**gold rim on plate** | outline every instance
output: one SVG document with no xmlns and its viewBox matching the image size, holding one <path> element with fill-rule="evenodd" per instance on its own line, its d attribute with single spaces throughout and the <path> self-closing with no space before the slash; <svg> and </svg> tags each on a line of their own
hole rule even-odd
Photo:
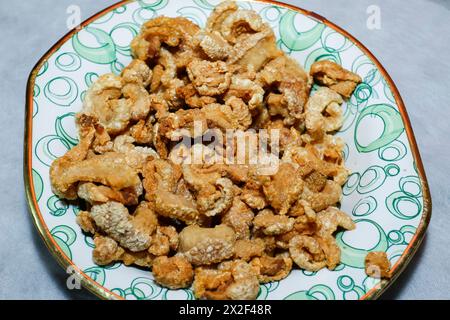
<svg viewBox="0 0 450 320">
<path fill-rule="evenodd" d="M 66 271 L 70 265 L 76 273 L 81 276 L 81 284 L 87 289 L 100 298 L 105 299 L 125 299 L 96 282 L 75 265 L 56 242 L 49 231 L 38 206 L 35 193 L 32 175 L 32 125 L 33 103 L 33 90 L 36 77 L 42 66 L 54 52 L 58 50 L 65 42 L 84 27 L 104 14 L 135 0 L 123 0 L 97 13 L 81 23 L 79 28 L 71 30 L 46 52 L 31 71 L 28 79 L 26 93 L 26 107 L 24 145 L 24 181 L 27 203 L 34 223 L 41 237 L 51 253 Z M 361 300 L 378 299 L 405 269 L 420 246 L 423 240 L 431 218 L 432 201 L 424 168 L 407 112 L 403 101 L 395 84 L 385 69 L 372 53 L 358 40 L 346 31 L 318 14 L 295 6 L 271 0 L 246 0 L 249 1 L 267 3 L 290 9 L 315 19 L 350 39 L 360 50 L 369 57 L 381 73 L 388 84 L 393 94 L 404 124 L 409 143 L 417 169 L 423 192 L 423 211 L 421 220 L 415 234 L 397 262 L 392 268 L 392 279 L 382 281 L 360 298 Z"/>
</svg>

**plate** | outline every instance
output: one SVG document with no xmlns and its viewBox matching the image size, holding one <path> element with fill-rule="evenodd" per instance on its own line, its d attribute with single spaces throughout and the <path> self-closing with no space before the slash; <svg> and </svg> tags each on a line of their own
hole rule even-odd
<svg viewBox="0 0 450 320">
<path fill-rule="evenodd" d="M 431 216 L 431 200 L 423 166 L 404 104 L 394 83 L 377 59 L 355 38 L 339 27 L 313 12 L 271 1 L 243 1 L 238 4 L 244 8 L 256 10 L 273 28 L 277 36 L 279 47 L 301 63 L 307 71 L 313 62 L 324 59 L 333 60 L 364 78 L 344 107 L 344 125 L 338 134 L 346 141 L 345 160 L 352 173 L 343 188 L 342 210 L 352 215 L 357 227 L 355 231 L 337 234 L 337 241 L 342 250 L 342 262 L 335 271 L 323 270 L 316 272 L 294 270 L 286 280 L 262 285 L 257 299 L 371 299 L 379 297 L 395 280 L 410 261 L 422 240 Z M 203 27 L 209 13 L 218 2 L 206 0 L 171 1 L 165 0 L 120 1 L 83 22 L 81 28 L 72 31 L 56 43 L 40 60 L 30 75 L 27 88 L 24 154 L 24 172 L 27 200 L 34 223 L 48 248 L 64 268 L 79 275 L 83 285 L 99 297 L 110 299 L 194 299 L 192 290 L 169 290 L 156 285 L 149 271 L 125 266 L 120 263 L 105 267 L 96 266 L 91 259 L 93 240 L 81 232 L 75 221 L 78 206 L 60 200 L 52 193 L 49 178 L 49 167 L 53 160 L 78 143 L 74 120 L 75 113 L 80 110 L 86 90 L 99 75 L 110 72 L 118 73 L 131 60 L 129 43 L 138 32 L 143 22 L 159 15 L 187 17 Z M 393 277 L 390 281 L 368 278 L 364 271 L 364 257 L 368 251 L 386 251 L 392 265 Z"/>
</svg>

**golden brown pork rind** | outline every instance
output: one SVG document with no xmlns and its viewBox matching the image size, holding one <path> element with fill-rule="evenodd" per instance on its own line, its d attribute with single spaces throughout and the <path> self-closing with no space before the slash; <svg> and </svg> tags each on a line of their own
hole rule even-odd
<svg viewBox="0 0 450 320">
<path fill-rule="evenodd" d="M 182 221 L 189 224 L 193 223 L 198 219 L 199 213 L 191 194 L 185 189 L 180 189 L 180 184 L 185 182 L 181 181 L 182 172 L 180 166 L 174 164 L 166 160 L 156 159 L 145 164 L 143 171 L 144 178 L 143 183 L 146 194 L 146 199 L 154 205 L 156 213 L 162 216 Z"/>
<path fill-rule="evenodd" d="M 143 61 L 148 61 L 156 58 L 159 56 L 162 44 L 172 47 L 177 47 L 180 51 L 192 53 L 190 45 L 192 42 L 192 37 L 198 32 L 199 27 L 186 18 L 181 17 L 173 18 L 162 16 L 160 16 L 145 23 L 142 27 L 141 31 L 138 36 L 134 38 L 131 44 L 131 48 L 133 56 Z"/>
<path fill-rule="evenodd" d="M 350 98 L 357 85 L 362 81 L 361 77 L 354 73 L 343 68 L 339 65 L 332 61 L 325 60 L 323 61 L 318 61 L 312 64 L 311 68 L 310 73 L 314 80 L 320 84 L 326 86 L 335 91 L 341 95 L 346 98 Z"/>
<path fill-rule="evenodd" d="M 125 130 L 131 120 L 138 120 L 146 118 L 150 110 L 150 96 L 146 89 L 151 80 L 152 72 L 150 68 L 141 60 L 133 60 L 123 71 L 121 76 L 110 74 L 106 74 L 99 77 L 88 90 L 84 99 L 81 113 L 97 118 L 99 122 L 106 130 L 110 134 L 117 134 Z"/>
<path fill-rule="evenodd" d="M 273 256 L 264 255 L 255 258 L 249 263 L 256 268 L 258 275 L 258 279 L 260 283 L 266 283 L 274 281 L 279 281 L 287 277 L 291 270 L 293 265 L 292 260 L 287 252 Z"/>
<path fill-rule="evenodd" d="M 305 123 L 308 134 L 314 139 L 319 140 L 322 138 L 324 134 L 338 130 L 343 124 L 342 110 L 341 105 L 343 101 L 340 95 L 336 92 L 326 87 L 320 87 L 309 99 L 305 107 Z M 326 113 L 327 116 L 323 115 Z"/>
<path fill-rule="evenodd" d="M 128 209 L 120 203 L 116 202 L 108 202 L 108 203 L 92 206 L 90 213 L 96 225 L 100 230 L 119 243 L 123 247 L 128 249 L 133 252 L 137 252 L 147 249 L 150 245 L 151 239 L 151 235 L 146 232 L 146 228 L 140 228 L 140 224 L 136 224 L 133 216 L 129 215 Z"/>
<path fill-rule="evenodd" d="M 82 199 L 91 204 L 101 203 L 105 203 L 110 201 L 114 201 L 119 202 L 125 205 L 136 205 L 138 202 L 138 198 L 139 196 L 134 188 L 127 188 L 120 190 L 115 190 L 111 188 L 101 185 L 97 185 L 93 183 L 89 182 L 83 182 L 78 185 L 77 196 Z"/>
<path fill-rule="evenodd" d="M 304 184 L 302 178 L 300 171 L 295 168 L 295 166 L 289 163 L 281 163 L 277 172 L 263 183 L 263 190 L 269 204 L 276 210 L 278 214 L 284 215 L 288 212 L 290 208 L 299 197 L 302 192 Z M 279 191 L 283 189 L 283 193 Z"/>
<path fill-rule="evenodd" d="M 234 248 L 234 257 L 248 262 L 254 257 L 260 257 L 264 253 L 265 247 L 265 242 L 261 239 L 241 239 L 236 241 Z"/>
<path fill-rule="evenodd" d="M 158 226 L 155 233 L 152 237 L 151 245 L 148 249 L 148 252 L 155 256 L 165 256 L 169 255 L 170 251 L 175 251 L 178 247 L 179 239 L 178 234 L 176 230 L 173 226 Z"/>
<path fill-rule="evenodd" d="M 285 215 L 277 215 L 273 213 L 270 209 L 264 209 L 257 215 L 255 217 L 253 221 L 254 228 L 257 232 L 259 230 L 266 235 L 272 236 L 273 235 L 278 235 L 286 233 L 293 229 L 295 220 Z"/>
<path fill-rule="evenodd" d="M 83 232 L 88 233 L 94 235 L 96 232 L 97 228 L 94 220 L 88 211 L 80 211 L 77 216 L 76 221 L 77 223 L 83 231 Z"/>
<path fill-rule="evenodd" d="M 234 230 L 237 239 L 250 239 L 250 230 L 254 216 L 253 211 L 243 202 L 237 197 L 235 197 L 232 204 L 231 208 L 226 212 L 222 216 L 221 222 L 226 225 L 230 227 Z"/>
<path fill-rule="evenodd" d="M 194 266 L 204 265 L 208 265 L 220 262 L 231 257 L 234 252 L 234 246 L 236 238 L 235 232 L 229 227 L 225 225 L 219 225 L 213 228 L 203 228 L 196 225 L 190 225 L 182 230 L 179 236 L 179 252 L 183 254 Z"/>
<path fill-rule="evenodd" d="M 187 66 L 187 71 L 189 78 L 199 94 L 203 96 L 213 96 L 222 94 L 228 89 L 231 79 L 231 73 L 228 69 L 227 64 L 221 61 L 211 62 L 204 60 L 192 60 Z"/>
<path fill-rule="evenodd" d="M 286 125 L 292 125 L 297 121 L 303 119 L 303 110 L 308 99 L 311 86 L 311 81 L 308 74 L 292 59 L 284 55 L 269 62 L 258 75 L 258 81 L 265 87 L 276 86 L 279 93 L 270 93 L 267 98 L 268 109 L 271 116 L 281 116 Z"/>
<path fill-rule="evenodd" d="M 231 207 L 234 195 L 234 190 L 232 181 L 227 178 L 223 178 L 220 172 L 205 170 L 201 166 L 195 165 L 182 165 L 183 176 L 188 186 L 195 194 L 198 209 L 201 214 L 211 217 L 215 216 L 227 210 Z"/>
<path fill-rule="evenodd" d="M 241 260 L 223 262 L 217 269 L 200 267 L 195 270 L 195 277 L 193 287 L 195 296 L 199 299 L 228 300 L 249 300 L 256 299 L 259 291 L 259 284 L 257 276 L 257 272 L 254 267 Z"/>
<path fill-rule="evenodd" d="M 161 256 L 156 258 L 153 262 L 152 267 L 152 271 L 155 281 L 159 284 L 165 287 L 172 289 L 177 289 L 186 288 L 190 286 L 193 280 L 194 275 L 194 271 L 191 264 L 189 262 L 185 257 L 179 256 L 169 257 L 165 256 Z"/>
<path fill-rule="evenodd" d="M 297 235 L 290 240 L 289 245 L 289 249 L 290 255 L 293 261 L 301 268 L 305 270 L 312 271 L 317 271 L 323 268 L 327 265 L 325 258 L 325 255 L 321 247 L 319 242 L 313 237 L 301 235 Z"/>
<path fill-rule="evenodd" d="M 94 241 L 95 247 L 92 254 L 93 256 L 93 261 L 98 265 L 107 265 L 113 262 L 120 260 L 120 259 L 124 253 L 124 249 L 120 247 L 116 241 L 111 238 L 102 236 L 95 236 Z"/>
<path fill-rule="evenodd" d="M 134 188 L 137 192 L 142 189 L 142 184 L 140 179 L 136 170 L 129 166 L 126 162 L 126 158 L 123 154 L 113 153 L 101 155 L 94 155 L 88 159 L 76 161 L 68 160 L 71 155 L 67 154 L 53 162 L 50 171 L 50 178 L 53 191 L 62 198 L 72 200 L 77 198 L 77 186 L 78 182 L 93 182 L 108 186 L 116 190 L 120 190 L 128 188 Z M 79 148 L 73 151 L 78 152 Z"/>
<path fill-rule="evenodd" d="M 369 252 L 365 258 L 365 271 L 368 276 L 375 278 L 383 278 L 387 279 L 391 278 L 391 274 L 390 269 L 391 267 L 390 262 L 385 252 Z"/>
</svg>

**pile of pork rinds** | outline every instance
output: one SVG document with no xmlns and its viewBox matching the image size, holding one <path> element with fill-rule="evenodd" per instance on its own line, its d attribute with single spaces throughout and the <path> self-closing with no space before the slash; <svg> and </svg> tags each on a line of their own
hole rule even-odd
<svg viewBox="0 0 450 320">
<path fill-rule="evenodd" d="M 348 172 L 343 163 L 343 140 L 333 135 L 342 125 L 342 103 L 349 98 L 361 79 L 355 74 L 330 61 L 321 61 L 313 64 L 309 74 L 295 61 L 278 49 L 273 31 L 254 11 L 238 9 L 234 2 L 224 2 L 217 6 L 208 19 L 204 30 L 185 18 L 158 17 L 145 23 L 131 45 L 134 60 L 118 75 L 106 74 L 98 78 L 86 94 L 82 110 L 76 116 L 79 132 L 79 144 L 52 163 L 50 174 L 54 194 L 67 200 L 83 199 L 83 209 L 76 218 L 83 231 L 94 236 L 93 261 L 100 266 L 116 262 L 150 268 L 157 284 L 171 289 L 188 288 L 192 285 L 196 297 L 204 299 L 253 299 L 257 297 L 259 284 L 280 280 L 288 276 L 294 266 L 311 271 L 317 271 L 323 268 L 333 269 L 340 263 L 340 250 L 333 235 L 338 228 L 354 230 L 353 220 L 337 207 Z M 279 130 L 279 168 L 271 174 L 259 174 L 258 164 L 233 164 L 215 163 L 193 164 L 173 161 L 185 149 L 176 147 L 182 136 L 194 132 L 194 120 L 202 123 L 200 136 L 214 129 L 223 132 L 232 129 L 246 131 L 253 129 Z M 191 148 L 209 149 L 204 144 L 193 144 Z M 319 88 L 309 96 L 314 81 Z"/>
</svg>

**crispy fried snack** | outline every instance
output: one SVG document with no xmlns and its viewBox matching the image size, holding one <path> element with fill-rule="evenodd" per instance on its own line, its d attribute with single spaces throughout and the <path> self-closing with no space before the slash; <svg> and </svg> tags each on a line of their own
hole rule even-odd
<svg viewBox="0 0 450 320">
<path fill-rule="evenodd" d="M 102 236 L 96 236 L 94 240 L 95 247 L 92 254 L 94 262 L 98 265 L 107 265 L 112 263 L 112 262 L 120 260 L 120 259 L 124 253 L 124 249 L 119 246 L 117 242 L 112 239 L 108 237 Z"/>
<path fill-rule="evenodd" d="M 127 208 L 120 203 L 111 201 L 107 203 L 99 205 L 94 205 L 91 210 L 90 214 L 95 222 L 96 226 L 102 231 L 121 244 L 123 247 L 128 249 L 133 252 L 141 251 L 147 249 L 150 244 L 151 238 L 147 228 L 142 227 L 139 223 L 139 221 L 135 221 L 133 216 L 129 215 Z"/>
<path fill-rule="evenodd" d="M 346 98 L 350 98 L 357 85 L 362 81 L 361 77 L 354 73 L 346 70 L 334 62 L 325 60 L 326 61 L 319 61 L 314 63 L 311 67 L 310 73 L 314 80 L 320 84 L 326 86 L 335 91 L 341 95 Z"/>
<path fill-rule="evenodd" d="M 391 266 L 386 253 L 384 252 L 370 252 L 366 255 L 365 262 L 365 271 L 368 276 L 375 278 L 382 278 L 389 279 L 391 276 L 390 270 Z"/>
<path fill-rule="evenodd" d="M 325 255 L 321 247 L 319 242 L 315 238 L 308 236 L 301 235 L 297 235 L 289 241 L 289 249 L 290 255 L 293 261 L 301 268 L 310 271 L 317 271 L 325 267 L 326 265 Z"/>
<path fill-rule="evenodd" d="M 273 257 L 268 255 L 263 255 L 263 256 L 255 258 L 249 263 L 256 268 L 258 275 L 258 279 L 261 283 L 265 283 L 282 280 L 288 276 L 291 270 L 293 265 L 292 260 L 287 252 L 284 252 Z"/>
<path fill-rule="evenodd" d="M 284 124 L 293 125 L 295 121 L 303 118 L 303 110 L 309 95 L 311 85 L 311 81 L 307 73 L 293 60 L 286 56 L 281 56 L 271 61 L 270 61 L 258 75 L 259 82 L 266 86 L 275 86 L 280 93 L 271 92 L 267 97 L 267 103 L 270 115 L 274 116 L 278 115 L 283 117 Z"/>
<path fill-rule="evenodd" d="M 152 270 L 155 281 L 161 285 L 168 288 L 173 289 L 177 289 L 189 287 L 193 280 L 194 274 L 192 266 L 186 258 L 181 256 L 168 257 L 166 256 L 160 256 L 153 261 Z"/>
<path fill-rule="evenodd" d="M 240 9 L 234 1 L 226 1 L 214 8 L 203 30 L 188 19 L 161 16 L 146 22 L 131 43 L 132 60 L 119 75 L 107 74 L 100 76 L 87 91 L 82 108 L 76 117 L 80 143 L 50 165 L 50 178 L 53 192 L 62 199 L 85 201 L 86 207 L 75 218 L 81 229 L 94 238 L 93 261 L 100 266 L 119 262 L 150 269 L 157 284 L 172 289 L 188 288 L 192 283 L 195 296 L 200 299 L 256 299 L 260 283 L 283 280 L 295 267 L 316 272 L 324 267 L 332 270 L 340 263 L 341 253 L 335 239 L 337 228 L 351 230 L 356 227 L 350 216 L 338 209 L 343 187 L 349 173 L 344 164 L 344 140 L 333 135 L 343 124 L 343 105 L 361 81 L 359 76 L 330 61 L 314 62 L 309 74 L 295 61 L 278 48 L 274 32 L 255 11 Z M 389 261 L 380 253 L 370 253 L 366 259 L 366 273 L 376 275 L 373 270 L 377 266 L 381 277 L 389 277 Z M 269 166 L 259 161 L 258 147 L 266 141 L 265 160 L 271 160 Z M 227 136 L 230 130 L 243 136 L 246 144 L 242 146 L 238 136 Z M 310 91 L 314 80 L 319 86 L 310 98 Z M 268 135 L 259 135 L 262 128 Z"/>
<path fill-rule="evenodd" d="M 340 95 L 334 91 L 325 87 L 320 87 L 308 101 L 305 108 L 305 115 L 306 113 L 305 122 L 306 128 L 310 136 L 318 140 L 323 139 L 323 134 L 335 131 L 339 129 L 342 126 L 343 122 L 341 105 L 343 101 Z M 328 116 L 324 116 L 325 112 Z"/>
<path fill-rule="evenodd" d="M 213 228 L 202 228 L 197 225 L 192 225 L 183 229 L 179 236 L 179 252 L 183 254 L 193 265 L 207 265 L 220 262 L 232 256 L 236 239 L 235 232 L 230 227 L 223 225 L 219 225 Z"/>
<path fill-rule="evenodd" d="M 257 215 L 255 217 L 253 221 L 254 228 L 257 232 L 259 230 L 266 235 L 278 235 L 286 233 L 293 229 L 295 220 L 285 215 L 275 215 L 272 210 L 268 209 L 264 209 Z"/>
<path fill-rule="evenodd" d="M 235 258 L 244 260 L 245 261 L 250 261 L 251 258 L 256 257 L 260 257 L 264 252 L 265 248 L 265 244 L 263 240 L 259 239 L 253 239 L 251 240 L 244 239 L 236 241 L 234 251 Z"/>
<path fill-rule="evenodd" d="M 259 284 L 256 270 L 249 264 L 241 260 L 236 260 L 234 261 L 228 261 L 219 265 L 217 269 L 211 268 L 200 267 L 195 270 L 195 277 L 193 285 L 195 296 L 200 299 L 230 300 L 251 300 L 256 298 L 259 291 Z"/>
</svg>

